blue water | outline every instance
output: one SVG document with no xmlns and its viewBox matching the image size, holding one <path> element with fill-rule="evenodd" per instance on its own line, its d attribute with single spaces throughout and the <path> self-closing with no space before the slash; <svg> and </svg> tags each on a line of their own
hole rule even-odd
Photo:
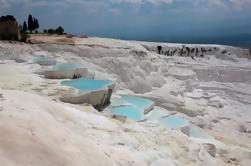
<svg viewBox="0 0 251 166">
<path fill-rule="evenodd" d="M 169 117 L 164 117 L 159 119 L 159 123 L 166 127 L 176 129 L 189 125 L 189 121 L 183 118 L 176 116 L 167 116 Z"/>
<path fill-rule="evenodd" d="M 144 113 L 147 108 L 148 108 L 154 104 L 153 101 L 146 99 L 134 96 L 122 95 L 121 98 L 116 98 L 112 100 L 111 106 L 109 110 L 111 111 L 113 115 L 116 115 L 125 116 L 129 119 L 133 120 L 138 121 L 145 119 Z"/>
<path fill-rule="evenodd" d="M 33 57 L 33 62 L 36 63 L 50 65 L 54 65 L 58 62 L 56 60 L 49 57 L 47 57 L 42 55 L 40 56 Z"/>
<path fill-rule="evenodd" d="M 152 101 L 147 99 L 134 96 L 123 95 L 120 97 L 123 97 L 121 98 L 135 107 L 143 111 L 153 105 L 155 103 Z"/>
<path fill-rule="evenodd" d="M 40 60 L 48 59 L 48 57 L 41 55 L 37 56 L 36 56 L 32 58 L 33 62 L 36 62 Z"/>
<path fill-rule="evenodd" d="M 168 113 L 164 111 L 157 109 L 155 109 L 153 110 L 147 114 L 147 119 L 152 120 L 159 120 L 161 117 L 169 115 L 168 114 Z"/>
<path fill-rule="evenodd" d="M 118 107 L 115 107 L 109 110 L 113 113 L 111 114 L 115 115 L 124 116 L 132 120 L 139 121 L 144 119 L 144 113 L 140 110 L 139 110 L 133 106 L 122 106 Z"/>
<path fill-rule="evenodd" d="M 132 105 L 121 98 L 123 97 L 120 96 L 118 97 L 112 97 L 111 100 L 111 105 L 109 106 L 114 107 L 124 106 L 128 106 Z"/>
<path fill-rule="evenodd" d="M 112 84 L 112 81 L 108 80 L 93 80 L 81 79 L 77 79 L 75 80 L 67 81 L 63 81 L 62 83 L 63 85 L 72 87 L 77 89 L 81 91 L 93 91 L 102 89 Z"/>
<path fill-rule="evenodd" d="M 190 127 L 190 137 L 197 138 L 201 138 L 204 139 L 202 138 L 206 139 L 210 137 L 201 129 L 197 127 L 191 126 Z"/>
<path fill-rule="evenodd" d="M 79 68 L 81 68 L 81 65 L 77 64 L 69 63 L 61 63 L 63 64 L 59 63 L 55 65 L 54 65 L 52 69 L 52 70 L 57 71 L 66 71 L 73 70 Z"/>
</svg>

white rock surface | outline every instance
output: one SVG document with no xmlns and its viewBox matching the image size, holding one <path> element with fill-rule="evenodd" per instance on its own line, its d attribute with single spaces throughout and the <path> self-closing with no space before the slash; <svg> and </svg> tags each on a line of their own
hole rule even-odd
<svg viewBox="0 0 251 166">
<path fill-rule="evenodd" d="M 67 93 L 67 95 L 61 97 L 60 100 L 64 102 L 75 104 L 82 104 L 86 103 L 90 104 L 95 107 L 98 111 L 103 111 L 105 107 L 106 107 L 110 104 L 110 100 L 116 84 L 112 83 L 101 89 L 94 90 L 86 92 L 80 92 L 71 94 Z"/>
<path fill-rule="evenodd" d="M 35 44 L 31 45 L 19 43 L 0 42 L 0 164 L 7 166 L 19 165 L 23 166 L 32 165 L 64 165 L 68 166 L 91 165 L 188 165 L 239 165 L 248 166 L 251 162 L 251 114 L 250 110 L 251 106 L 251 62 L 245 50 L 228 46 L 210 45 L 191 45 L 160 43 L 153 43 L 96 38 L 88 38 L 86 39 L 76 39 L 75 45 L 65 45 Z M 64 93 L 75 93 L 70 89 L 62 86 L 59 80 L 50 80 L 43 78 L 36 74 L 47 69 L 31 62 L 32 58 L 37 55 L 44 55 L 55 58 L 61 62 L 78 63 L 86 67 L 95 74 L 96 79 L 108 79 L 115 82 L 117 93 L 122 94 L 139 95 L 151 99 L 155 102 L 156 107 L 167 113 L 174 113 L 186 118 L 194 125 L 213 138 L 212 140 L 191 138 L 179 131 L 165 128 L 153 121 L 147 121 L 138 123 L 129 121 L 125 123 L 115 120 L 107 112 L 99 113 L 87 104 L 75 105 L 59 102 L 58 100 Z M 203 56 L 185 53 L 180 57 L 177 51 L 173 56 L 160 55 L 156 53 L 158 45 L 161 45 L 164 51 L 172 51 L 188 47 L 208 50 Z M 216 148 L 215 159 L 211 153 L 211 149 L 204 144 L 214 144 Z"/>
<path fill-rule="evenodd" d="M 86 68 L 79 68 L 77 69 L 70 70 L 64 71 L 58 71 L 48 70 L 43 73 L 43 76 L 44 74 L 45 78 L 52 79 L 74 79 L 72 78 L 77 77 L 81 78 L 82 77 L 87 79 L 89 78 L 88 71 Z"/>
</svg>

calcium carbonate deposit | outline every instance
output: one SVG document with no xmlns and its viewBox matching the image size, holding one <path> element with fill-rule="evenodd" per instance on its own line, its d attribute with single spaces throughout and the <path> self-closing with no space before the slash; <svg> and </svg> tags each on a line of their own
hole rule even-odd
<svg viewBox="0 0 251 166">
<path fill-rule="evenodd" d="M 39 44 L 32 44 L 0 42 L 0 165 L 7 166 L 17 165 L 22 166 L 78 166 L 82 165 L 99 166 L 115 166 L 119 165 L 138 166 L 199 166 L 234 165 L 249 166 L 251 162 L 251 64 L 250 57 L 246 50 L 229 46 L 211 45 L 194 45 L 125 41 L 92 37 L 94 38 L 73 38 L 75 45 Z M 49 79 L 42 73 L 58 68 L 62 75 L 80 66 L 85 70 L 81 73 L 71 72 L 69 76 L 56 79 Z M 100 85 L 96 86 L 97 80 L 101 80 L 105 83 L 112 83 L 112 87 Z M 88 83 L 75 86 L 64 86 L 69 83 L 80 83 L 89 79 Z M 65 102 L 61 99 L 67 95 L 71 102 Z M 75 64 L 66 66 L 62 68 L 59 64 Z M 88 93 L 82 90 L 88 88 Z"/>
</svg>

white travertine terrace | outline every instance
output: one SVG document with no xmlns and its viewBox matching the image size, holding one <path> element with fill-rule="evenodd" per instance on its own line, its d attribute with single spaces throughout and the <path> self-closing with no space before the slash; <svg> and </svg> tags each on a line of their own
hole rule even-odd
<svg viewBox="0 0 251 166">
<path fill-rule="evenodd" d="M 251 84 L 250 80 L 251 62 L 246 50 L 228 46 L 195 44 L 197 45 L 161 43 L 154 43 L 97 38 L 71 38 L 76 41 L 74 45 L 40 44 L 32 44 L 0 42 L 0 164 L 6 166 L 32 166 L 62 165 L 69 166 L 90 165 L 94 166 L 105 165 L 131 165 L 139 166 L 186 165 L 190 166 L 199 165 L 234 165 L 249 166 L 251 162 L 251 124 Z M 61 80 L 47 79 L 36 74 L 49 68 L 45 66 L 41 66 L 32 62 L 32 58 L 38 55 L 44 55 L 55 59 L 60 62 L 76 63 L 87 68 L 88 72 L 95 73 L 95 79 L 104 80 L 111 80 L 116 86 L 113 91 L 114 95 L 133 95 L 141 96 L 154 101 L 155 105 L 154 110 L 160 110 L 169 115 L 179 116 L 189 121 L 194 128 L 175 130 L 161 125 L 155 121 L 148 120 L 140 122 L 127 121 L 123 122 L 116 120 L 106 110 L 100 113 L 89 104 L 71 104 L 58 101 L 65 94 L 77 94 L 76 90 L 61 85 Z M 100 101 L 102 94 L 98 97 L 89 97 L 91 103 L 93 99 Z M 202 138 L 200 130 L 212 139 Z M 159 55 L 157 46 L 162 46 L 162 51 Z M 198 53 L 192 52 L 193 48 L 198 48 Z"/>
<path fill-rule="evenodd" d="M 90 104 L 95 107 L 98 111 L 101 111 L 110 104 L 110 99 L 115 87 L 115 85 L 116 84 L 113 83 L 109 84 L 100 89 L 97 89 L 83 92 L 79 90 L 77 92 L 73 92 L 73 94 L 68 94 L 60 98 L 61 101 L 74 104 L 81 104 L 86 103 Z M 94 81 L 93 83 L 95 83 Z"/>
<path fill-rule="evenodd" d="M 88 74 L 88 70 L 85 68 L 77 68 L 75 69 L 63 71 L 59 70 L 60 71 L 48 70 L 43 72 L 45 73 L 43 73 L 45 77 L 45 78 L 52 79 L 74 79 L 72 78 L 77 77 L 81 78 L 82 77 L 87 78 L 91 77 Z"/>
</svg>

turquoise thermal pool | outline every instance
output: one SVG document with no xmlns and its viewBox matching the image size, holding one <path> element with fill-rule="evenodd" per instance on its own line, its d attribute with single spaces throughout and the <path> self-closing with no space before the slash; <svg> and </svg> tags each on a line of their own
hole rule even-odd
<svg viewBox="0 0 251 166">
<path fill-rule="evenodd" d="M 75 88 L 81 91 L 87 92 L 90 91 L 94 91 L 103 89 L 112 84 L 113 82 L 109 80 L 96 80 L 80 79 L 75 79 L 77 80 L 63 81 L 62 83 L 63 85 Z"/>
<path fill-rule="evenodd" d="M 176 129 L 187 126 L 189 125 L 189 121 L 183 118 L 176 116 L 165 116 L 167 117 L 163 117 L 159 119 L 159 123 L 166 127 Z"/>
<path fill-rule="evenodd" d="M 153 110 L 146 115 L 148 120 L 154 120 L 155 121 L 160 119 L 160 118 L 168 115 L 167 112 L 157 109 L 155 109 Z"/>
<path fill-rule="evenodd" d="M 190 126 L 190 137 L 197 138 L 205 139 L 209 138 L 209 137 L 203 130 L 199 128 L 194 126 Z"/>
<path fill-rule="evenodd" d="M 52 69 L 54 71 L 67 71 L 74 70 L 78 68 L 81 68 L 81 65 L 77 64 L 69 63 L 59 63 L 55 65 L 54 65 Z"/>
<path fill-rule="evenodd" d="M 140 121 L 144 119 L 146 119 L 145 118 L 144 114 L 146 110 L 150 108 L 154 103 L 153 101 L 146 99 L 134 96 L 133 96 L 124 95 L 119 98 L 112 99 L 110 108 L 109 109 L 112 113 L 114 115 L 124 116 L 131 120 Z"/>
<path fill-rule="evenodd" d="M 139 110 L 133 106 L 122 106 L 118 107 L 115 107 L 109 110 L 111 111 L 113 115 L 124 116 L 132 120 L 139 121 L 144 119 L 144 113 L 140 110 Z"/>
<path fill-rule="evenodd" d="M 139 97 L 135 96 L 123 95 L 120 97 L 126 102 L 135 107 L 139 109 L 144 110 L 152 106 L 154 103 L 153 101 Z"/>
<path fill-rule="evenodd" d="M 112 97 L 111 100 L 111 105 L 109 106 L 114 107 L 128 106 L 131 104 L 129 103 L 124 100 L 123 100 L 121 96 L 118 97 Z"/>
</svg>

